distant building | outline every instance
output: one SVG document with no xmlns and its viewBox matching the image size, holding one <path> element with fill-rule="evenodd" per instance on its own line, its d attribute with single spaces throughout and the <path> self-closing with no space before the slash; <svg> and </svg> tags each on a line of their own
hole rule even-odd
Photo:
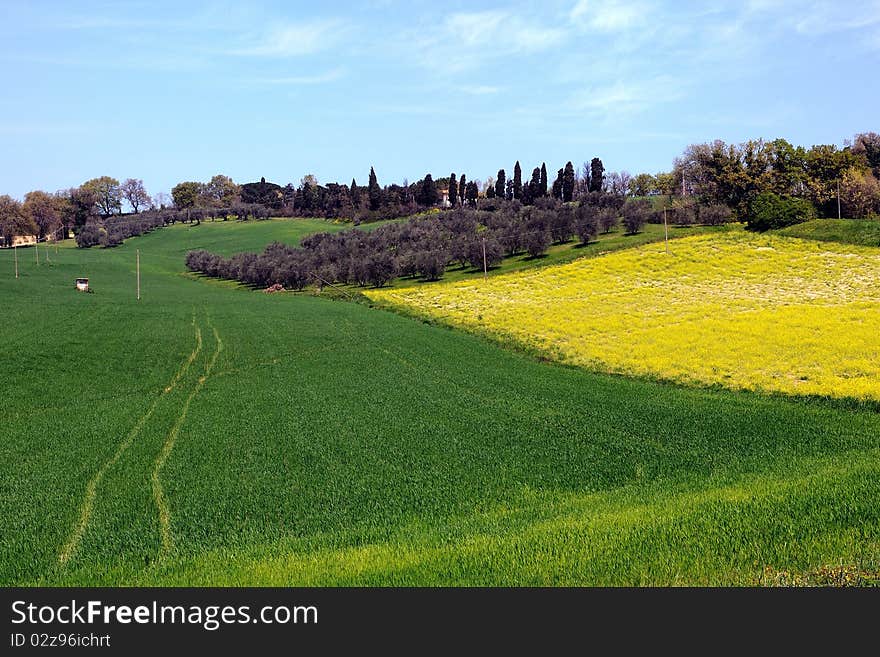
<svg viewBox="0 0 880 657">
<path fill-rule="evenodd" d="M 441 198 L 440 206 L 446 208 L 451 207 L 451 203 L 449 197 L 449 188 L 439 188 L 438 192 Z"/>
<path fill-rule="evenodd" d="M 19 246 L 32 245 L 37 242 L 37 235 L 22 235 L 13 237 L 12 246 Z"/>
</svg>

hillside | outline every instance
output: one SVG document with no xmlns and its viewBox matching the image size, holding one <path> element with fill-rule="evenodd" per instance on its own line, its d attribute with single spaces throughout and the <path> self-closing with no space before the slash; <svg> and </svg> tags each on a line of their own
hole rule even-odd
<svg viewBox="0 0 880 657">
<path fill-rule="evenodd" d="M 500 348 L 487 340 L 358 304 L 292 294 L 265 294 L 228 284 L 216 285 L 184 273 L 183 254 L 196 246 L 231 253 L 326 228 L 324 222 L 233 224 L 169 227 L 110 249 L 77 250 L 66 244 L 39 268 L 20 250 L 21 279 L 12 278 L 12 252 L 0 253 L 0 299 L 15 311 L 0 315 L 0 332 L 7 356 L 0 377 L 5 394 L 0 493 L 0 581 L 4 584 L 298 585 L 495 584 L 777 584 L 782 571 L 806 576 L 825 566 L 849 566 L 868 582 L 880 567 L 880 415 L 869 410 L 822 402 L 670 385 L 563 367 Z M 135 301 L 135 249 L 140 250 L 142 300 Z M 76 276 L 89 276 L 95 294 L 73 291 Z"/>
</svg>

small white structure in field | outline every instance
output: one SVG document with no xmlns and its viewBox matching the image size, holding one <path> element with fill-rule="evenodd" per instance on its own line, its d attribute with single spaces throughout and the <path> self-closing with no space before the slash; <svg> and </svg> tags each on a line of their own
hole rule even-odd
<svg viewBox="0 0 880 657">
<path fill-rule="evenodd" d="M 85 292 L 89 291 L 89 278 L 77 278 L 75 282 L 75 286 L 77 290 Z"/>
</svg>

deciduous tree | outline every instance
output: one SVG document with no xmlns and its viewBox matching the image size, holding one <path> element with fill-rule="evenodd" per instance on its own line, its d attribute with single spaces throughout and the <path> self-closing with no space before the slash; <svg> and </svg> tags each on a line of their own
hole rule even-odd
<svg viewBox="0 0 880 657">
<path fill-rule="evenodd" d="M 147 207 L 151 201 L 150 197 L 145 188 L 142 180 L 138 179 L 128 178 L 121 184 L 120 189 L 122 196 L 128 203 L 132 210 L 136 215 L 142 207 Z"/>
<path fill-rule="evenodd" d="M 174 186 L 171 191 L 172 198 L 175 208 L 179 209 L 186 209 L 196 207 L 200 199 L 203 195 L 203 183 L 194 181 L 185 181 Z"/>
<path fill-rule="evenodd" d="M 221 174 L 217 174 L 204 186 L 203 192 L 210 205 L 227 208 L 240 201 L 241 189 L 230 177 Z"/>
<path fill-rule="evenodd" d="M 22 209 L 26 215 L 33 220 L 38 230 L 38 236 L 41 240 L 46 235 L 55 233 L 61 226 L 61 215 L 59 202 L 57 198 L 43 191 L 37 190 L 26 193 Z"/>
<path fill-rule="evenodd" d="M 94 195 L 95 205 L 100 215 L 106 218 L 121 211 L 122 201 L 122 193 L 118 179 L 107 176 L 102 176 L 83 183 L 82 187 L 90 192 Z"/>
<path fill-rule="evenodd" d="M 7 195 L 0 195 L 0 234 L 6 246 L 12 246 L 15 236 L 36 235 L 38 231 L 38 227 L 32 218 L 25 212 L 21 203 L 17 200 Z"/>
</svg>

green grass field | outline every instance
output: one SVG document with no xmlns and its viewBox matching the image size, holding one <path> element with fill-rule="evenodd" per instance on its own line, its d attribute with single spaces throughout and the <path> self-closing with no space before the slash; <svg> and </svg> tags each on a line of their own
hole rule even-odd
<svg viewBox="0 0 880 657">
<path fill-rule="evenodd" d="M 808 574 L 826 566 L 847 566 L 876 584 L 880 556 L 880 413 L 844 405 L 660 384 L 544 363 L 478 338 L 358 304 L 292 294 L 267 294 L 198 279 L 184 272 L 184 253 L 198 247 L 230 254 L 327 228 L 324 222 L 299 220 L 169 227 L 110 249 L 77 250 L 66 244 L 36 268 L 32 249 L 19 249 L 21 279 L 13 278 L 13 252 L 0 252 L 3 436 L 0 452 L 0 583 L 7 585 L 199 585 L 772 584 L 778 572 Z M 135 248 L 141 253 L 142 300 L 135 301 Z M 95 294 L 74 292 L 76 276 L 89 276 Z"/>
<path fill-rule="evenodd" d="M 841 219 L 818 219 L 775 231 L 782 235 L 807 239 L 836 242 L 875 247 L 880 246 L 880 221 Z"/>
</svg>

